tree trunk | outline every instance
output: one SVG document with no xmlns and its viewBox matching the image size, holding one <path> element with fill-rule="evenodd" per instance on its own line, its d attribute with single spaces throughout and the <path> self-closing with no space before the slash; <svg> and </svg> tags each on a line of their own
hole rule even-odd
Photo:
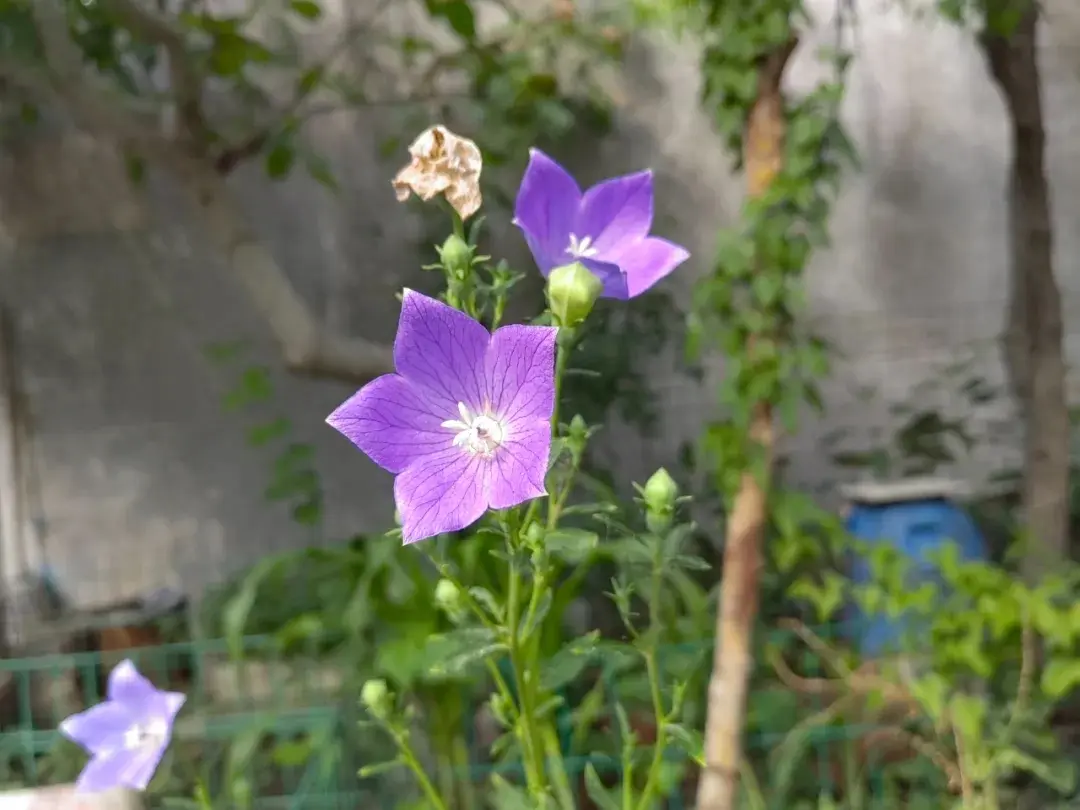
<svg viewBox="0 0 1080 810">
<path fill-rule="evenodd" d="M 1017 402 L 1024 434 L 1023 513 L 1027 542 L 1023 573 L 1035 578 L 1068 555 L 1069 444 L 1070 422 L 1066 394 L 1061 297 L 1053 271 L 1051 213 L 1045 169 L 1045 136 L 1037 48 L 1038 6 L 1033 2 L 1027 6 L 1017 24 L 1007 35 L 988 30 L 979 38 L 991 74 L 1004 99 L 1011 123 L 1012 159 L 1007 196 L 1010 246 L 1009 297 L 1002 349 L 1008 378 Z"/>
<path fill-rule="evenodd" d="M 762 546 L 767 518 L 767 496 L 773 459 L 774 429 L 771 403 L 759 402 L 752 408 L 749 439 L 764 452 L 764 465 L 759 474 L 744 472 L 727 523 L 712 675 L 708 687 L 708 702 L 704 746 L 705 766 L 698 783 L 697 810 L 733 810 L 736 802 L 747 694 L 753 663 L 751 649 L 752 634 L 758 608 Z M 781 78 L 797 42 L 793 40 L 766 59 L 759 68 L 758 95 L 749 115 L 744 140 L 744 162 L 750 198 L 763 195 L 782 167 L 785 123 Z"/>
</svg>

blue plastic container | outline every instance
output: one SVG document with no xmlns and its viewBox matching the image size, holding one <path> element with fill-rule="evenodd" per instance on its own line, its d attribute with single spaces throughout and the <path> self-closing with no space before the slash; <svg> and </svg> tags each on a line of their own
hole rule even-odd
<svg viewBox="0 0 1080 810">
<path fill-rule="evenodd" d="M 852 506 L 845 525 L 853 536 L 869 543 L 888 543 L 914 561 L 912 588 L 937 578 L 933 564 L 927 557 L 950 542 L 957 544 L 960 559 L 968 561 L 986 560 L 987 556 L 986 542 L 971 517 L 953 499 L 963 489 L 953 482 L 925 479 L 850 487 L 846 492 Z M 848 635 L 864 656 L 873 658 L 898 647 L 905 629 L 903 617 L 892 618 L 882 615 L 866 615 L 852 605 L 847 614 L 852 621 Z M 872 579 L 868 560 L 856 558 L 851 561 L 850 575 L 854 582 L 862 584 Z"/>
</svg>

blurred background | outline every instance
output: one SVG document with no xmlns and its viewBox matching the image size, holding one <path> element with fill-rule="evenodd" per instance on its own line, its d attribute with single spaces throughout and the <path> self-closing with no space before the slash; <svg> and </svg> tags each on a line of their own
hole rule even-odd
<svg viewBox="0 0 1080 810">
<path fill-rule="evenodd" d="M 629 4 L 562 0 L 237 0 L 0 0 L 0 447 L 1 575 L 16 604 L 62 601 L 67 611 L 182 612 L 266 557 L 382 532 L 393 523 L 392 480 L 322 422 L 327 413 L 384 365 L 402 286 L 436 290 L 441 279 L 425 270 L 447 230 L 436 207 L 395 202 L 390 182 L 419 131 L 439 122 L 476 141 L 486 153 L 483 249 L 533 277 L 522 284 L 515 317 L 530 317 L 541 303 L 540 284 L 508 212 L 531 145 L 563 160 L 583 185 L 647 167 L 656 171 L 656 233 L 688 246 L 693 258 L 654 291 L 625 308 L 600 311 L 603 327 L 587 349 L 601 373 L 574 388 L 577 407 L 605 426 L 593 461 L 625 487 L 662 465 L 700 481 L 692 447 L 715 404 L 724 358 L 685 359 L 685 324 L 696 280 L 713 269 L 717 231 L 736 221 L 745 190 L 701 103 L 700 41 L 643 20 Z M 784 480 L 835 508 L 839 483 L 917 472 L 957 475 L 988 495 L 1008 491 L 1022 441 L 997 346 L 1008 301 L 1007 185 L 1011 151 L 1008 117 L 972 33 L 915 2 L 812 0 L 809 25 L 787 75 L 787 90 L 797 98 L 831 75 L 818 51 L 838 44 L 852 52 L 841 116 L 860 162 L 845 178 L 830 224 L 831 247 L 817 252 L 806 274 L 807 316 L 830 349 L 831 369 L 821 388 L 824 410 L 806 414 L 780 447 Z M 1054 257 L 1071 360 L 1080 346 L 1080 74 L 1080 7 L 1067 0 L 1044 2 L 1040 57 L 1052 198 Z M 1070 402 L 1080 380 L 1069 373 Z"/>
</svg>

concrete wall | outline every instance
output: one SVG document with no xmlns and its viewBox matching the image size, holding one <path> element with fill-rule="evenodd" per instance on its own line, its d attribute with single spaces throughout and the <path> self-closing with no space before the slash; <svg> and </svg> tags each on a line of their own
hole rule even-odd
<svg viewBox="0 0 1080 810">
<path fill-rule="evenodd" d="M 275 361 L 267 333 L 163 183 L 152 182 L 146 199 L 130 196 L 118 173 L 85 142 L 61 133 L 11 144 L 0 160 L 3 294 L 16 303 L 40 458 L 47 554 L 65 584 L 88 602 L 167 585 L 200 588 L 264 553 L 313 541 L 262 499 L 268 459 L 243 443 L 244 419 L 222 414 L 218 398 L 232 380 L 202 356 L 205 343 L 247 337 L 254 342 L 253 360 Z M 868 385 L 888 400 L 903 397 L 934 369 L 978 342 L 981 372 L 995 381 L 1002 377 L 992 340 L 1000 329 L 1005 294 L 1004 187 L 1008 147 L 1003 109 L 970 37 L 942 23 L 920 22 L 889 5 L 862 2 L 850 43 L 857 49 L 844 115 L 863 159 L 863 171 L 849 178 L 833 222 L 834 247 L 818 256 L 809 272 L 812 314 L 844 354 L 826 388 L 832 411 L 787 442 L 795 478 L 816 486 L 836 479 L 820 440 L 838 426 L 865 432 L 887 420 L 886 406 L 854 395 Z M 344 190 L 336 200 L 302 176 L 272 184 L 253 166 L 236 178 L 235 188 L 249 214 L 307 299 L 335 325 L 373 339 L 391 339 L 396 315 L 391 295 L 417 267 L 420 221 L 393 200 L 388 180 L 397 166 L 376 159 L 380 133 L 394 127 L 376 111 L 326 115 L 312 133 L 335 161 Z M 734 218 L 742 190 L 698 105 L 697 54 L 684 43 L 656 35 L 634 44 L 622 83 L 619 128 L 584 181 L 652 165 L 658 173 L 659 232 L 688 244 L 695 258 L 667 284 L 684 306 L 696 277 L 708 270 L 716 229 Z M 1070 313 L 1077 307 L 1080 275 L 1080 8 L 1066 0 L 1050 1 L 1043 50 L 1058 272 Z M 325 414 L 349 392 L 345 387 L 278 376 L 278 409 L 290 415 L 299 438 L 316 444 L 329 496 L 328 536 L 380 530 L 392 517 L 391 480 L 321 423 Z M 658 439 L 616 443 L 623 467 L 636 477 L 669 460 L 677 442 L 693 436 L 710 409 L 711 392 L 658 367 L 654 374 L 668 413 Z M 792 91 L 808 88 L 823 75 L 813 52 L 831 39 L 834 3 L 818 0 L 822 29 L 807 38 L 790 73 Z M 999 440 L 995 463 L 1014 452 L 1006 408 L 982 414 Z M 1080 326 L 1071 315 L 1070 355 L 1080 349 Z M 520 250 L 515 233 L 506 229 L 498 243 Z"/>
</svg>

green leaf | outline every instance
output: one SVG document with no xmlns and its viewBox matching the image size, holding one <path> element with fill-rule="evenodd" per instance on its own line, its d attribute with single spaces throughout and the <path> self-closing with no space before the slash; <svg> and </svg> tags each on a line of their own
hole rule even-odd
<svg viewBox="0 0 1080 810">
<path fill-rule="evenodd" d="M 470 669 L 483 661 L 507 650 L 507 645 L 497 642 L 468 650 L 457 655 L 444 662 L 435 664 L 429 667 L 428 673 L 435 678 L 458 678 L 470 674 Z"/>
<path fill-rule="evenodd" d="M 541 666 L 541 687 L 544 691 L 553 692 L 558 690 L 575 679 L 593 659 L 598 649 L 599 631 L 593 631 L 568 643 Z"/>
<path fill-rule="evenodd" d="M 273 394 L 273 387 L 268 369 L 264 367 L 254 366 L 244 370 L 236 386 L 225 395 L 223 405 L 226 410 L 234 412 L 250 406 L 264 402 L 270 399 Z"/>
<path fill-rule="evenodd" d="M 702 734 L 698 731 L 689 729 L 677 724 L 667 724 L 664 728 L 665 733 L 687 756 L 700 766 L 705 766 Z"/>
<path fill-rule="evenodd" d="M 291 171 L 295 161 L 295 150 L 291 142 L 285 141 L 278 141 L 268 153 L 265 160 L 265 170 L 268 176 L 273 179 L 281 179 L 288 175 Z"/>
<path fill-rule="evenodd" d="M 975 741 L 982 740 L 984 736 L 984 729 L 988 708 L 986 701 L 976 696 L 960 692 L 952 695 L 949 701 L 949 713 L 952 723 L 963 739 L 969 741 Z"/>
<path fill-rule="evenodd" d="M 124 154 L 124 160 L 129 180 L 136 186 L 141 186 L 145 179 L 145 174 L 146 164 L 144 159 L 140 156 L 128 153 Z"/>
<path fill-rule="evenodd" d="M 388 761 L 365 766 L 359 769 L 358 776 L 362 779 L 378 776 L 404 766 L 404 763 L 399 759 L 395 759 Z"/>
<path fill-rule="evenodd" d="M 322 15 L 322 10 L 319 4 L 310 0 L 291 0 L 290 7 L 292 11 L 307 20 L 318 20 Z"/>
<path fill-rule="evenodd" d="M 210 55 L 210 68 L 214 74 L 224 77 L 237 77 L 249 62 L 264 64 L 272 60 L 274 55 L 259 43 L 231 30 L 215 35 Z"/>
<path fill-rule="evenodd" d="M 1060 760 L 1046 762 L 1016 748 L 1009 748 L 996 752 L 994 759 L 997 766 L 1002 769 L 1024 772 L 1034 776 L 1046 785 L 1062 794 L 1070 794 L 1074 792 L 1076 783 L 1076 772 L 1071 762 Z"/>
<path fill-rule="evenodd" d="M 302 95 L 308 95 L 322 82 L 325 76 L 325 69 L 323 65 L 319 65 L 306 70 L 297 78 L 297 91 Z"/>
<path fill-rule="evenodd" d="M 321 497 L 313 497 L 293 507 L 292 514 L 293 520 L 298 524 L 304 526 L 315 526 L 319 524 L 322 519 L 323 514 L 322 501 Z"/>
<path fill-rule="evenodd" d="M 1049 697 L 1056 700 L 1062 698 L 1080 685 L 1080 659 L 1072 658 L 1054 657 L 1048 662 L 1043 671 L 1041 682 L 1042 691 Z"/>
<path fill-rule="evenodd" d="M 274 635 L 283 648 L 287 648 L 305 644 L 323 635 L 326 629 L 321 615 L 317 613 L 305 613 L 291 619 Z"/>
<path fill-rule="evenodd" d="M 471 596 L 491 617 L 497 621 L 501 621 L 505 612 L 494 595 L 488 589 L 481 587 L 475 586 L 468 589 Z"/>
<path fill-rule="evenodd" d="M 270 422 L 249 428 L 247 434 L 247 442 L 254 447 L 261 447 L 276 439 L 285 437 L 291 429 L 291 423 L 287 418 L 281 417 Z"/>
<path fill-rule="evenodd" d="M 246 771 L 251 763 L 256 753 L 261 746 L 265 737 L 265 729 L 259 724 L 254 727 L 246 729 L 232 738 L 228 750 L 228 774 L 237 774 Z"/>
<path fill-rule="evenodd" d="M 210 361 L 217 364 L 225 364 L 241 356 L 248 346 L 244 341 L 226 341 L 211 343 L 204 347 L 203 352 Z"/>
<path fill-rule="evenodd" d="M 466 673 L 470 668 L 497 653 L 505 650 L 505 646 L 499 642 L 494 631 L 483 627 L 468 627 L 430 636 L 423 648 L 424 661 L 428 662 L 427 673 L 434 678 L 456 678 Z"/>
<path fill-rule="evenodd" d="M 586 792 L 590 800 L 597 806 L 598 810 L 620 810 L 620 805 L 614 796 L 603 784 L 593 764 L 589 762 L 585 769 L 585 784 Z"/>
<path fill-rule="evenodd" d="M 464 39 L 470 42 L 476 39 L 476 24 L 474 12 L 468 0 L 427 0 L 427 7 L 432 17 L 445 19 L 452 29 Z"/>
<path fill-rule="evenodd" d="M 280 741 L 274 747 L 272 757 L 276 764 L 286 767 L 296 767 L 306 764 L 312 756 L 314 744 L 312 736 L 305 736 L 298 739 Z"/>
<path fill-rule="evenodd" d="M 244 578 L 235 596 L 227 602 L 222 611 L 221 618 L 222 629 L 231 654 L 237 658 L 242 655 L 244 632 L 261 585 L 267 579 L 281 570 L 286 559 L 283 555 L 265 558 L 255 565 Z"/>
<path fill-rule="evenodd" d="M 537 810 L 537 804 L 523 788 L 512 785 L 497 774 L 491 777 L 492 794 L 491 799 L 494 810 Z"/>
<path fill-rule="evenodd" d="M 579 564 L 591 554 L 599 545 L 599 536 L 594 532 L 578 529 L 568 528 L 554 530 L 545 534 L 543 544 L 548 553 L 570 565 Z"/>
</svg>

